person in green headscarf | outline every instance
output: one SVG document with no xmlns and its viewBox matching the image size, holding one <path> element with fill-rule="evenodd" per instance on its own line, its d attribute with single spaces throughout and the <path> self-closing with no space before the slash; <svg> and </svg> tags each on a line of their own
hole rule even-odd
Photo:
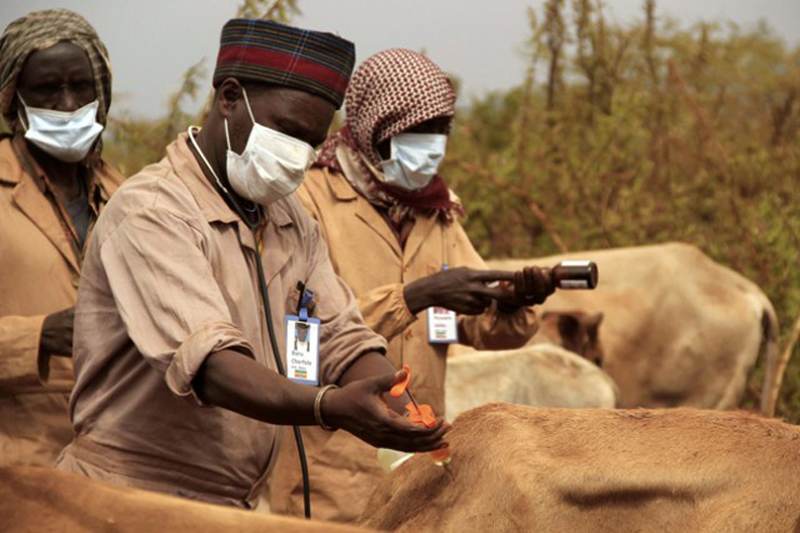
<svg viewBox="0 0 800 533">
<path fill-rule="evenodd" d="M 53 465 L 60 450 L 71 440 L 72 432 L 67 406 L 73 383 L 71 362 L 73 318 L 83 247 L 96 216 L 124 178 L 101 158 L 101 134 L 105 125 L 111 97 L 111 73 L 108 54 L 93 27 L 81 16 L 64 8 L 33 12 L 9 24 L 0 38 L 0 111 L 11 133 L 0 136 L 0 338 L 0 466 L 25 465 Z"/>
</svg>

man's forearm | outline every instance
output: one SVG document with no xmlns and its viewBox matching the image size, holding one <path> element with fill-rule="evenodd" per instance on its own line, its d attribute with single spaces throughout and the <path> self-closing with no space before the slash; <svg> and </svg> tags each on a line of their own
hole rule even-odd
<svg viewBox="0 0 800 533">
<path fill-rule="evenodd" d="M 390 402 L 388 407 L 378 399 L 377 394 L 388 393 L 396 374 L 389 363 L 379 353 L 365 353 L 349 367 L 340 381 L 343 387 L 326 393 L 321 404 L 322 417 L 331 427 L 344 429 L 373 446 L 412 451 L 431 451 L 442 444 L 442 438 L 447 428 L 440 424 L 430 428 L 419 426 L 390 413 L 390 409 L 401 410 L 400 405 L 409 401 L 406 394 L 399 399 L 385 398 Z M 319 388 L 296 384 L 260 365 L 245 355 L 231 350 L 224 350 L 208 356 L 193 382 L 194 389 L 203 401 L 268 423 L 287 425 L 315 425 L 313 407 Z"/>
<path fill-rule="evenodd" d="M 209 355 L 193 381 L 193 386 L 200 399 L 205 403 L 230 410 L 251 418 L 274 424 L 289 425 L 316 425 L 313 408 L 318 388 L 294 383 L 257 363 L 249 357 L 233 350 L 224 350 Z M 361 379 L 395 373 L 397 369 L 379 352 L 368 352 L 356 359 L 343 374 L 338 383 L 341 387 Z M 411 400 L 407 394 L 397 399 L 387 395 L 383 396 L 391 409 L 400 414 L 405 413 L 405 405 Z"/>
<path fill-rule="evenodd" d="M 316 395 L 319 389 L 295 383 L 259 364 L 249 357 L 233 350 L 223 350 L 212 354 L 205 361 L 193 382 L 194 389 L 203 402 L 230 410 L 251 418 L 274 424 L 289 425 L 316 425 L 313 408 Z"/>
<path fill-rule="evenodd" d="M 435 304 L 430 295 L 430 289 L 427 285 L 427 278 L 422 278 L 406 284 L 403 288 L 403 295 L 410 312 L 415 315 L 425 309 Z"/>
</svg>

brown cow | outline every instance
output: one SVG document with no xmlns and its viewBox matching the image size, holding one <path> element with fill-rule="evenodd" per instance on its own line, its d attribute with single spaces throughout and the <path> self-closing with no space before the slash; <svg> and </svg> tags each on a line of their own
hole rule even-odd
<svg viewBox="0 0 800 533">
<path fill-rule="evenodd" d="M 597 262 L 600 275 L 599 287 L 593 291 L 558 291 L 540 307 L 541 312 L 572 312 L 579 310 L 591 315 L 600 312 L 604 314 L 602 326 L 603 368 L 620 387 L 622 407 L 671 407 L 680 405 L 721 409 L 739 406 L 748 376 L 760 351 L 765 351 L 765 376 L 762 392 L 762 413 L 769 415 L 773 413 L 782 374 L 787 361 L 782 361 L 778 349 L 778 323 L 773 306 L 757 286 L 739 274 L 713 261 L 694 246 L 678 243 L 660 245 L 583 252 L 531 260 L 488 261 L 490 268 L 516 270 L 528 264 L 553 265 L 564 259 L 590 259 Z"/>
<path fill-rule="evenodd" d="M 529 344 L 554 344 L 582 356 L 597 365 L 602 367 L 603 350 L 599 335 L 599 330 L 603 317 L 603 312 L 589 313 L 578 310 L 576 311 L 546 311 L 541 314 L 539 329 Z"/>
<path fill-rule="evenodd" d="M 365 531 L 360 528 L 293 518 L 267 515 L 231 508 L 191 501 L 151 492 L 111 485 L 69 473 L 50 469 L 28 467 L 0 468 L 0 531 L 26 532 L 91 533 L 101 531 L 128 533 L 153 532 L 184 533 L 328 533 Z"/>
<path fill-rule="evenodd" d="M 739 412 L 707 411 L 684 408 L 661 410 L 587 410 L 541 409 L 503 404 L 491 404 L 465 413 L 456 420 L 448 437 L 452 448 L 449 472 L 434 464 L 428 456 L 413 457 L 386 478 L 366 507 L 361 524 L 377 529 L 404 532 L 521 531 L 571 532 L 663 531 L 686 532 L 800 532 L 800 428 L 777 421 Z"/>
<path fill-rule="evenodd" d="M 589 314 L 581 310 L 565 311 L 547 311 L 539 313 L 539 327 L 536 333 L 526 345 L 546 344 L 558 346 L 583 357 L 599 366 L 602 366 L 603 350 L 599 334 L 599 330 L 603 317 L 603 312 Z M 448 352 L 448 356 L 457 356 L 482 352 L 466 345 L 452 344 Z"/>
</svg>

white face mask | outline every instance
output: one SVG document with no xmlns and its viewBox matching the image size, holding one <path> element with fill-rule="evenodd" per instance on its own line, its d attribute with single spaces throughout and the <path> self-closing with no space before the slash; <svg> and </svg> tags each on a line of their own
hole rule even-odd
<svg viewBox="0 0 800 533">
<path fill-rule="evenodd" d="M 29 107 L 17 94 L 24 107 L 28 122 L 19 117 L 25 131 L 25 138 L 48 154 L 62 161 L 73 163 L 83 160 L 91 149 L 104 127 L 95 121 L 99 104 L 98 99 L 75 111 L 67 112 L 38 108 Z"/>
<path fill-rule="evenodd" d="M 241 155 L 232 151 L 229 138 L 227 120 L 225 122 L 226 139 L 228 144 L 226 170 L 231 187 L 244 198 L 262 205 L 267 205 L 287 196 L 296 190 L 304 179 L 305 173 L 315 159 L 316 155 L 314 150 L 309 144 L 255 122 L 246 92 L 243 87 L 245 102 L 253 124 L 245 149 Z"/>
<path fill-rule="evenodd" d="M 447 140 L 447 136 L 443 134 L 419 133 L 401 133 L 391 138 L 391 159 L 380 162 L 386 184 L 403 189 L 412 191 L 421 189 L 428 185 L 437 172 L 437 168 L 444 156 Z"/>
</svg>

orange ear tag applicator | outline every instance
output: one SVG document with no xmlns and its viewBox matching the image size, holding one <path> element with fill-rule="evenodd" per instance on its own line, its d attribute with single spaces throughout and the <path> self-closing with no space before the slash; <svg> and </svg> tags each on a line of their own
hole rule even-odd
<svg viewBox="0 0 800 533">
<path fill-rule="evenodd" d="M 390 391 L 390 395 L 397 399 L 407 392 L 411 401 L 405 406 L 408 413 L 408 417 L 411 422 L 424 425 L 429 428 L 436 425 L 436 416 L 429 404 L 418 404 L 408 388 L 411 380 L 411 373 L 409 365 L 403 365 L 403 369 L 407 375 L 404 381 L 394 384 Z M 437 464 L 446 465 L 450 459 L 449 447 L 429 452 L 431 457 Z"/>
</svg>

